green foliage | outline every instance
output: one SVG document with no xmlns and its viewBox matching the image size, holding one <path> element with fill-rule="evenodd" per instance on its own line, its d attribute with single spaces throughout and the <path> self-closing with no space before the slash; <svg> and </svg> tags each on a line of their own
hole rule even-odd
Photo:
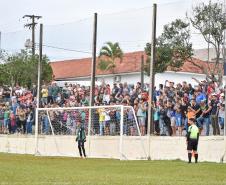
<svg viewBox="0 0 226 185">
<path fill-rule="evenodd" d="M 222 70 L 219 64 L 220 60 L 221 49 L 223 45 L 224 37 L 224 30 L 226 29 L 226 25 L 225 16 L 223 10 L 223 4 L 217 2 L 212 4 L 210 0 L 209 4 L 201 3 L 195 7 L 193 9 L 193 13 L 190 19 L 193 26 L 194 27 L 201 33 L 206 42 L 210 44 L 210 46 L 214 47 L 215 48 L 216 56 L 215 67 L 211 69 L 207 70 L 200 67 L 206 73 L 208 78 L 213 81 L 212 77 L 217 74 L 218 76 L 218 81 L 220 85 L 222 82 Z"/>
<path fill-rule="evenodd" d="M 114 69 L 116 66 L 114 62 L 110 60 L 100 60 L 98 64 L 99 69 L 103 71 L 111 70 L 115 70 Z"/>
<path fill-rule="evenodd" d="M 193 8 L 193 14 L 191 18 L 190 19 L 193 26 L 198 30 L 199 30 L 205 40 L 213 46 L 216 47 L 219 45 L 223 44 L 223 33 L 225 28 L 226 30 L 226 23 L 224 14 L 223 9 L 223 5 L 220 3 L 211 3 L 207 4 L 201 3 L 200 4 Z"/>
<path fill-rule="evenodd" d="M 20 50 L 22 51 L 13 55 L 4 54 L 6 55 L 1 55 L 2 61 L 0 65 L 1 78 L 0 79 L 1 84 L 9 85 L 13 86 L 17 83 L 24 86 L 31 87 L 32 82 L 33 83 L 37 83 L 37 72 L 38 60 L 39 56 L 37 55 L 33 56 L 28 53 L 24 50 Z M 52 70 L 50 65 L 49 64 L 49 59 L 45 56 L 43 56 L 42 65 L 42 73 L 41 80 L 47 82 L 51 80 L 52 76 Z"/>
<path fill-rule="evenodd" d="M 123 57 L 123 52 L 120 47 L 118 43 L 107 42 L 106 45 L 105 45 L 101 48 L 99 56 L 100 58 L 100 60 L 98 64 L 98 68 L 103 71 L 112 70 L 110 71 L 114 72 L 114 68 L 116 67 L 115 61 L 116 59 L 120 59 L 121 62 Z"/>
<path fill-rule="evenodd" d="M 164 26 L 163 32 L 159 37 L 157 40 L 156 47 L 156 56 L 154 66 L 154 73 L 161 73 L 165 71 L 169 67 L 173 70 L 178 71 L 182 65 L 183 65 L 186 60 L 191 58 L 192 54 L 193 54 L 192 45 L 190 42 L 190 36 L 189 23 L 184 22 L 180 19 L 176 19 L 176 20 Z M 147 42 L 146 46 L 145 51 L 148 56 L 147 65 L 145 66 L 145 70 L 148 75 L 150 74 L 149 67 L 150 63 L 151 49 L 151 44 Z"/>
</svg>

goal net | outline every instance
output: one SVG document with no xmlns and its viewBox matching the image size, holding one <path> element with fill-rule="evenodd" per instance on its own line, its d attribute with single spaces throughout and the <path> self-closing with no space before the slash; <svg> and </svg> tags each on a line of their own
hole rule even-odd
<svg viewBox="0 0 226 185">
<path fill-rule="evenodd" d="M 134 109 L 130 106 L 114 105 L 112 106 L 103 106 L 81 107 L 53 108 L 40 108 L 36 110 L 36 126 L 35 130 L 36 148 L 36 155 L 51 156 L 79 156 L 76 140 L 76 134 L 79 126 L 78 121 L 84 126 L 86 135 L 85 149 L 88 157 L 99 158 L 114 158 L 124 160 L 147 159 L 147 153 L 144 146 L 145 139 L 141 135 Z"/>
</svg>

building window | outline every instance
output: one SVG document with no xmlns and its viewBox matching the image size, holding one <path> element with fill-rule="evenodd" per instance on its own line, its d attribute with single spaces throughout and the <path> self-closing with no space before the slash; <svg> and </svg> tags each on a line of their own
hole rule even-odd
<svg viewBox="0 0 226 185">
<path fill-rule="evenodd" d="M 121 82 L 121 76 L 119 75 L 115 76 L 114 77 L 114 82 L 118 82 L 117 83 Z"/>
</svg>

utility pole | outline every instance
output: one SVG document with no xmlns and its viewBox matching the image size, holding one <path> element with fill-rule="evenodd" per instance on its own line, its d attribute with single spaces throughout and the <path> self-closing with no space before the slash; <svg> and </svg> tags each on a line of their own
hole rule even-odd
<svg viewBox="0 0 226 185">
<path fill-rule="evenodd" d="M 144 88 L 144 55 L 142 55 L 141 58 L 141 87 L 143 91 Z"/>
<path fill-rule="evenodd" d="M 149 91 L 149 95 L 148 112 L 148 126 L 147 130 L 148 140 L 148 159 L 150 159 L 150 138 L 151 132 L 152 134 L 154 130 L 153 127 L 153 120 L 152 107 L 153 97 L 154 79 L 153 67 L 154 67 L 156 51 L 155 46 L 156 48 L 156 22 L 157 8 L 157 4 L 153 4 L 153 9 L 152 26 L 152 36 L 151 49 L 151 53 L 150 70 L 150 76 Z"/>
<path fill-rule="evenodd" d="M 23 25 L 25 26 L 23 27 L 27 27 L 32 30 L 32 54 L 34 57 L 35 53 L 35 27 L 37 24 L 35 21 L 35 19 L 39 19 L 43 17 L 42 16 L 30 15 L 24 15 L 23 18 L 29 18 L 31 19 L 31 23 Z"/>
<path fill-rule="evenodd" d="M 91 79 L 90 96 L 90 106 L 93 106 L 94 104 L 95 85 L 96 67 L 96 54 L 97 36 L 97 13 L 94 13 L 94 18 L 93 33 L 93 37 L 92 52 L 92 56 L 91 73 Z M 89 157 L 91 154 L 91 149 L 90 151 L 91 141 L 91 137 L 90 139 L 91 133 L 91 126 L 93 114 L 94 111 L 90 108 L 89 111 L 89 115 L 88 132 L 88 145 Z"/>
</svg>

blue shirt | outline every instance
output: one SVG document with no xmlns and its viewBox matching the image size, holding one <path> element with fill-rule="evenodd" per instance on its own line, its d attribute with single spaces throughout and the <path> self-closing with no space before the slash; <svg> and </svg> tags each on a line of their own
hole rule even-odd
<svg viewBox="0 0 226 185">
<path fill-rule="evenodd" d="M 196 98 L 197 105 L 198 104 L 200 104 L 202 100 L 206 100 L 206 95 L 204 93 L 200 93 Z"/>
<path fill-rule="evenodd" d="M 19 105 L 18 103 L 14 103 L 16 104 L 12 104 L 11 109 L 12 110 L 14 115 L 16 115 L 16 110 Z"/>
<path fill-rule="evenodd" d="M 182 114 L 177 112 L 175 112 L 175 117 L 177 118 L 181 118 L 182 116 Z"/>
</svg>

